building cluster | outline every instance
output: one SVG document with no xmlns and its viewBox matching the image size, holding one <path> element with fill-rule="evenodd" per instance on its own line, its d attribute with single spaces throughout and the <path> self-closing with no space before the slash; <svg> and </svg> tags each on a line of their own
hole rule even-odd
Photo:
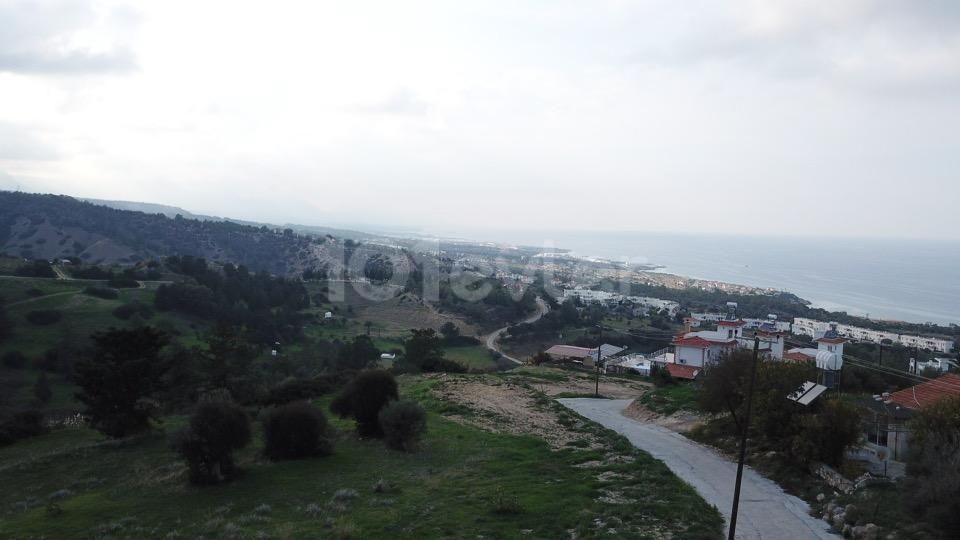
<svg viewBox="0 0 960 540">
<path fill-rule="evenodd" d="M 619 304 L 628 303 L 639 309 L 646 310 L 653 309 L 657 311 L 666 311 L 671 317 L 676 316 L 680 309 L 680 305 L 678 302 L 651 297 L 633 296 L 618 294 L 605 291 L 599 291 L 577 288 L 579 289 L 568 289 L 564 290 L 564 300 L 575 298 L 579 298 L 583 303 L 599 303 L 610 306 Z"/>
<path fill-rule="evenodd" d="M 955 343 L 951 340 L 873 330 L 855 326 L 843 324 L 823 322 L 812 319 L 799 317 L 794 319 L 791 332 L 797 335 L 808 335 L 815 338 L 827 331 L 832 325 L 836 325 L 836 331 L 842 336 L 852 340 L 881 343 L 885 340 L 913 348 L 920 348 L 942 353 L 948 353 L 952 351 Z"/>
</svg>

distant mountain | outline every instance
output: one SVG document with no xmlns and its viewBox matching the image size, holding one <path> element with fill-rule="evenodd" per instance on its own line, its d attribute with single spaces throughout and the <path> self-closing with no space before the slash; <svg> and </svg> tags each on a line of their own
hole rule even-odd
<svg viewBox="0 0 960 540">
<path fill-rule="evenodd" d="M 80 198 L 78 200 L 116 209 L 140 212 L 151 214 L 162 214 L 169 218 L 175 218 L 178 214 L 185 218 L 202 220 L 207 221 L 226 221 L 222 218 L 194 214 L 188 211 L 178 207 L 152 203 L 125 201 L 104 200 L 87 198 Z"/>
<path fill-rule="evenodd" d="M 140 203 L 111 203 L 149 211 L 122 210 L 105 205 L 108 201 L 100 201 L 96 204 L 61 195 L 41 195 L 18 192 L 0 191 L 0 251 L 13 256 L 50 259 L 76 256 L 91 263 L 126 264 L 174 254 L 200 256 L 212 261 L 229 262 L 277 274 L 296 274 L 308 269 L 325 268 L 338 258 L 331 255 L 339 241 L 325 236 L 296 234 L 293 230 L 249 226 L 222 220 L 187 218 L 192 214 L 173 207 Z"/>
</svg>

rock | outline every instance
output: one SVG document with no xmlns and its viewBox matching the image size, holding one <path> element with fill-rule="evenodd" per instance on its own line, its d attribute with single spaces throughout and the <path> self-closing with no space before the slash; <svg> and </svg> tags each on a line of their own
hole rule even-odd
<svg viewBox="0 0 960 540">
<path fill-rule="evenodd" d="M 843 517 L 843 513 L 839 514 L 835 514 L 833 517 L 832 522 L 833 527 L 839 531 L 843 529 L 845 523 Z"/>
<path fill-rule="evenodd" d="M 865 532 L 865 526 L 854 526 L 851 531 L 852 538 L 857 539 L 863 539 Z M 848 524 L 845 528 L 850 526 Z"/>
<path fill-rule="evenodd" d="M 821 503 L 825 500 L 825 496 L 823 493 L 819 493 L 816 497 L 817 502 L 821 502 Z"/>
<path fill-rule="evenodd" d="M 864 538 L 867 540 L 878 540 L 881 532 L 880 527 L 872 523 L 869 523 L 864 526 Z"/>
</svg>

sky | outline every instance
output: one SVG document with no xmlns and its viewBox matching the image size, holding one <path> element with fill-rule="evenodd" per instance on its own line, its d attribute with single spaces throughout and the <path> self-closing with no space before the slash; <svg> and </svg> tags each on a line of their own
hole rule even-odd
<svg viewBox="0 0 960 540">
<path fill-rule="evenodd" d="M 284 2 L 0 0 L 0 188 L 177 205 L 194 212 L 277 223 L 384 227 L 430 234 L 523 230 L 665 231 L 691 233 L 867 236 L 960 239 L 960 1 L 629 1 Z"/>
</svg>

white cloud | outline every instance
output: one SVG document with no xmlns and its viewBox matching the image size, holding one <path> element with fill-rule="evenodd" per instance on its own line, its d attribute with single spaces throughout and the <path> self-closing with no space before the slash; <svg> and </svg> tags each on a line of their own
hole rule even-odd
<svg viewBox="0 0 960 540">
<path fill-rule="evenodd" d="M 744 2 L 691 4 L 684 2 L 592 2 L 588 4 L 451 2 L 275 2 L 268 4 L 169 1 L 158 3 L 71 2 L 44 9 L 0 0 L 0 12 L 26 24 L 0 28 L 0 50 L 25 58 L 18 67 L 0 58 L 0 126 L 15 126 L 23 135 L 0 135 L 10 148 L 0 154 L 0 169 L 33 185 L 84 196 L 170 203 L 204 213 L 274 221 L 388 223 L 409 227 L 583 228 L 745 232 L 761 229 L 770 233 L 847 231 L 854 235 L 956 236 L 957 169 L 960 71 L 960 12 L 953 2 Z M 594 205 L 607 208 L 601 219 L 584 219 L 579 209 Z M 45 159 L 16 159 L 35 151 Z"/>
</svg>

